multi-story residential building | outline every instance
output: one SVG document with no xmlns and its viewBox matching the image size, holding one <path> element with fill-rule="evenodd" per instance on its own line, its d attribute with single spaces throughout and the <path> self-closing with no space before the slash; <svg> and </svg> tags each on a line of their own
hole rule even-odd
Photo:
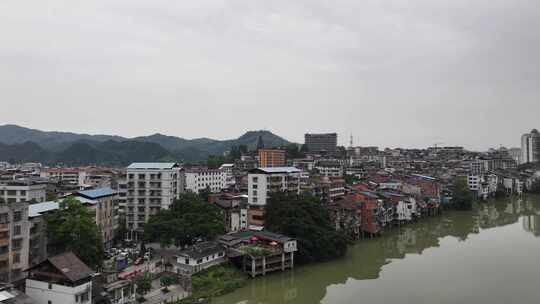
<svg viewBox="0 0 540 304">
<path fill-rule="evenodd" d="M 41 171 L 40 176 L 43 177 L 60 182 L 71 184 L 79 187 L 83 187 L 85 185 L 87 174 L 84 170 L 77 168 L 50 168 Z"/>
<path fill-rule="evenodd" d="M 28 203 L 24 202 L 15 202 L 7 204 L 0 204 L 0 283 L 10 283 L 17 284 L 24 279 L 24 270 L 28 269 L 29 245 L 29 236 Z"/>
<path fill-rule="evenodd" d="M 42 202 L 46 200 L 46 184 L 37 182 L 31 179 L 26 179 L 22 180 L 0 181 L 0 199 L 7 203 L 20 202 Z"/>
<path fill-rule="evenodd" d="M 219 170 L 224 172 L 225 174 L 225 188 L 229 188 L 235 186 L 236 182 L 235 175 L 234 176 L 235 164 L 230 163 L 232 164 L 224 164 L 221 166 L 220 166 Z"/>
<path fill-rule="evenodd" d="M 190 191 L 194 193 L 199 193 L 201 190 L 208 189 L 213 193 L 219 192 L 226 187 L 227 183 L 227 173 L 225 170 L 215 169 L 211 169 L 204 167 L 195 167 L 191 168 L 187 168 L 182 170 L 182 174 L 185 179 L 185 191 Z"/>
<path fill-rule="evenodd" d="M 522 135 L 521 140 L 521 162 L 522 164 L 540 161 L 540 134 L 537 129 L 534 129 L 529 133 Z"/>
<path fill-rule="evenodd" d="M 331 153 L 337 150 L 337 133 L 329 133 L 327 134 L 305 134 L 305 144 L 307 147 L 308 151 L 313 152 L 326 152 Z"/>
<path fill-rule="evenodd" d="M 521 156 L 522 158 L 522 153 L 521 148 L 511 148 L 507 150 L 510 157 L 514 160 L 516 164 L 520 164 L 522 163 Z"/>
<path fill-rule="evenodd" d="M 116 203 L 117 207 L 118 205 L 118 211 L 120 216 L 125 216 L 125 211 L 127 207 L 127 181 L 126 176 L 125 174 L 112 181 L 112 188 L 117 192 Z"/>
<path fill-rule="evenodd" d="M 29 266 L 33 266 L 39 264 L 47 258 L 47 242 L 46 223 L 43 215 L 49 212 L 59 209 L 59 202 L 42 202 L 44 203 L 29 204 L 28 218 L 30 226 L 29 255 Z"/>
<path fill-rule="evenodd" d="M 26 280 L 26 294 L 38 304 L 54 304 L 58 303 L 65 304 L 88 304 L 92 303 L 92 277 L 95 272 L 85 264 L 76 256 L 71 252 L 67 252 L 50 258 L 30 268 L 28 272 L 28 277 Z"/>
<path fill-rule="evenodd" d="M 295 159 L 292 161 L 293 167 L 295 167 L 303 170 L 304 171 L 312 171 L 314 167 L 316 162 L 315 159 L 311 158 L 306 158 L 302 159 Z"/>
<path fill-rule="evenodd" d="M 312 191 L 313 195 L 319 198 L 324 202 L 333 202 L 344 197 L 345 195 L 345 189 L 346 183 L 344 179 L 339 177 L 326 177 L 324 176 L 314 181 L 314 185 Z"/>
<path fill-rule="evenodd" d="M 224 218 L 225 228 L 227 232 L 234 232 L 247 229 L 248 226 L 247 221 L 247 199 L 248 199 L 246 195 L 234 195 L 226 194 L 217 198 L 215 204 L 223 211 L 222 213 Z"/>
<path fill-rule="evenodd" d="M 261 229 L 264 225 L 264 209 L 269 198 L 272 193 L 281 192 L 291 192 L 299 194 L 300 192 L 300 177 L 302 171 L 294 167 L 274 167 L 272 168 L 259 168 L 251 170 L 248 175 L 248 208 L 247 212 L 248 218 L 248 224 L 251 229 Z"/>
<path fill-rule="evenodd" d="M 271 193 L 276 192 L 287 192 L 300 193 L 300 178 L 301 170 L 294 167 L 275 167 L 271 168 L 259 168 L 251 170 L 248 175 L 248 205 L 265 206 Z"/>
<path fill-rule="evenodd" d="M 259 149 L 258 152 L 258 166 L 263 168 L 270 167 L 284 167 L 285 165 L 285 152 L 284 150 L 274 149 Z"/>
<path fill-rule="evenodd" d="M 486 159 L 478 159 L 471 161 L 469 164 L 469 173 L 472 175 L 481 175 L 485 173 L 489 170 L 490 165 L 490 161 Z"/>
<path fill-rule="evenodd" d="M 315 166 L 314 168 L 318 171 L 320 175 L 328 177 L 342 177 L 343 175 L 343 168 L 341 164 L 337 161 L 327 160 L 323 160 L 325 161 L 318 161 Z"/>
<path fill-rule="evenodd" d="M 171 204 L 177 199 L 182 188 L 179 165 L 175 163 L 132 163 L 127 169 L 127 205 L 126 216 L 127 228 L 131 231 L 130 238 L 134 236 L 137 237 L 138 233 L 142 232 L 144 225 L 151 215 L 155 214 L 162 209 L 168 209 Z"/>
<path fill-rule="evenodd" d="M 108 187 L 90 190 L 80 191 L 75 194 L 75 197 L 89 208 L 95 213 L 95 221 L 101 232 L 105 248 L 108 248 L 112 246 L 118 228 L 119 220 L 118 207 L 116 204 L 117 192 Z"/>
</svg>

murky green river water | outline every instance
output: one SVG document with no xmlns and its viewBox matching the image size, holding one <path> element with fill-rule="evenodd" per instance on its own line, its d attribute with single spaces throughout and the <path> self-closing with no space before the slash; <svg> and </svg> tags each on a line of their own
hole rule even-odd
<svg viewBox="0 0 540 304">
<path fill-rule="evenodd" d="M 362 240 L 350 248 L 346 257 L 335 261 L 297 268 L 293 271 L 275 274 L 251 280 L 247 286 L 212 302 L 219 304 L 239 303 L 244 304 L 267 304 L 288 303 L 311 304 L 317 303 L 332 304 L 365 303 L 369 304 L 388 303 L 410 304 L 423 303 L 443 303 L 540 304 L 540 197 L 529 196 L 522 199 L 512 198 L 488 202 L 469 212 L 447 211 L 441 216 L 429 219 L 388 232 L 382 237 L 370 240 Z"/>
</svg>

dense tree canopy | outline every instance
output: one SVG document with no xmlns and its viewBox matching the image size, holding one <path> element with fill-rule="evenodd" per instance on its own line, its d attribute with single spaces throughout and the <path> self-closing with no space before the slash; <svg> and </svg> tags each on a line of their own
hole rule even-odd
<svg viewBox="0 0 540 304">
<path fill-rule="evenodd" d="M 228 157 L 227 157 L 220 155 L 209 155 L 207 161 L 207 166 L 212 169 L 216 169 L 218 168 L 225 163 L 232 161 L 233 160 Z"/>
<path fill-rule="evenodd" d="M 66 198 L 60 204 L 60 209 L 45 215 L 48 241 L 48 249 L 50 254 L 58 254 L 67 251 L 72 251 L 84 262 L 89 266 L 98 269 L 102 264 L 104 256 L 103 251 L 103 243 L 101 233 L 95 222 L 95 214 L 74 198 Z"/>
<path fill-rule="evenodd" d="M 303 263 L 309 263 L 323 261 L 342 256 L 346 253 L 347 247 L 347 240 L 331 226 L 328 213 L 319 200 L 315 197 L 302 195 L 303 196 L 280 194 L 273 194 L 266 207 L 265 220 L 265 226 L 267 230 L 296 238 L 298 242 L 298 262 Z"/>
<path fill-rule="evenodd" d="M 203 201 L 198 195 L 191 193 L 181 195 L 180 199 L 176 200 L 169 210 L 163 210 L 151 217 L 149 221 L 145 226 L 145 240 L 152 242 L 159 242 L 163 245 L 169 245 L 174 244 L 178 246 L 192 245 L 199 240 L 210 240 L 221 234 L 225 233 L 224 221 L 220 209 L 214 205 Z"/>
<path fill-rule="evenodd" d="M 467 183 L 464 179 L 457 179 L 454 184 L 452 199 L 453 206 L 457 209 L 464 210 L 468 210 L 472 209 L 473 201 L 474 201 L 474 197 L 472 193 L 468 188 Z"/>
<path fill-rule="evenodd" d="M 142 296 L 149 292 L 152 288 L 152 279 L 150 274 L 148 273 L 144 273 L 142 274 L 137 276 L 134 280 L 134 282 L 136 286 L 136 293 Z"/>
<path fill-rule="evenodd" d="M 305 156 L 305 152 L 301 151 L 301 146 L 297 144 L 292 143 L 283 147 L 283 148 L 286 152 L 286 157 L 289 159 L 301 158 Z"/>
</svg>

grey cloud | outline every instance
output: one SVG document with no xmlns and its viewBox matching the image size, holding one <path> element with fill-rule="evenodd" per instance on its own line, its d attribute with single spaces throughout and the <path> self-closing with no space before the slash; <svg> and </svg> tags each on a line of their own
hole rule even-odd
<svg viewBox="0 0 540 304">
<path fill-rule="evenodd" d="M 338 131 L 344 145 L 352 132 L 357 144 L 388 146 L 426 146 L 436 142 L 459 144 L 475 149 L 483 149 L 500 144 L 518 145 L 520 134 L 534 127 L 539 113 L 540 47 L 540 10 L 535 2 L 523 0 L 443 0 L 334 1 L 316 0 L 289 1 L 237 0 L 182 1 L 156 0 L 34 1 L 8 1 L 0 2 L 0 88 L 2 104 L 0 120 L 40 128 L 116 134 L 131 136 L 158 132 L 187 137 L 229 138 L 249 129 L 267 128 L 292 140 L 301 141 L 305 131 Z"/>
</svg>

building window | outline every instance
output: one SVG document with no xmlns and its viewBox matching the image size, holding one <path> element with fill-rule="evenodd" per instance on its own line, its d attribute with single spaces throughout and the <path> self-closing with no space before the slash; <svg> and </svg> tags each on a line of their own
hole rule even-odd
<svg viewBox="0 0 540 304">
<path fill-rule="evenodd" d="M 14 239 L 12 242 L 12 249 L 17 250 L 22 248 L 22 239 Z"/>
<path fill-rule="evenodd" d="M 201 264 L 203 261 L 204 260 L 201 259 L 197 260 L 197 264 Z"/>
<path fill-rule="evenodd" d="M 20 211 L 15 211 L 13 214 L 13 218 L 14 222 L 17 222 L 22 220 L 22 212 Z"/>
<path fill-rule="evenodd" d="M 16 253 L 13 258 L 13 263 L 20 263 L 21 259 L 21 257 L 20 253 Z"/>
<path fill-rule="evenodd" d="M 20 235 L 21 233 L 21 227 L 20 225 L 16 225 L 15 227 L 14 225 L 14 230 L 13 234 L 16 236 Z"/>
<path fill-rule="evenodd" d="M 189 260 L 187 257 L 184 262 L 186 265 L 189 265 Z"/>
<path fill-rule="evenodd" d="M 253 183 L 258 183 L 258 177 L 253 177 L 252 179 Z"/>
<path fill-rule="evenodd" d="M 48 285 L 48 289 L 52 289 L 53 287 L 52 283 L 49 283 Z M 50 301 L 49 300 L 49 302 L 50 302 Z"/>
<path fill-rule="evenodd" d="M 82 294 L 81 295 L 81 302 L 83 303 L 88 301 L 89 299 L 89 293 L 87 292 Z"/>
</svg>

